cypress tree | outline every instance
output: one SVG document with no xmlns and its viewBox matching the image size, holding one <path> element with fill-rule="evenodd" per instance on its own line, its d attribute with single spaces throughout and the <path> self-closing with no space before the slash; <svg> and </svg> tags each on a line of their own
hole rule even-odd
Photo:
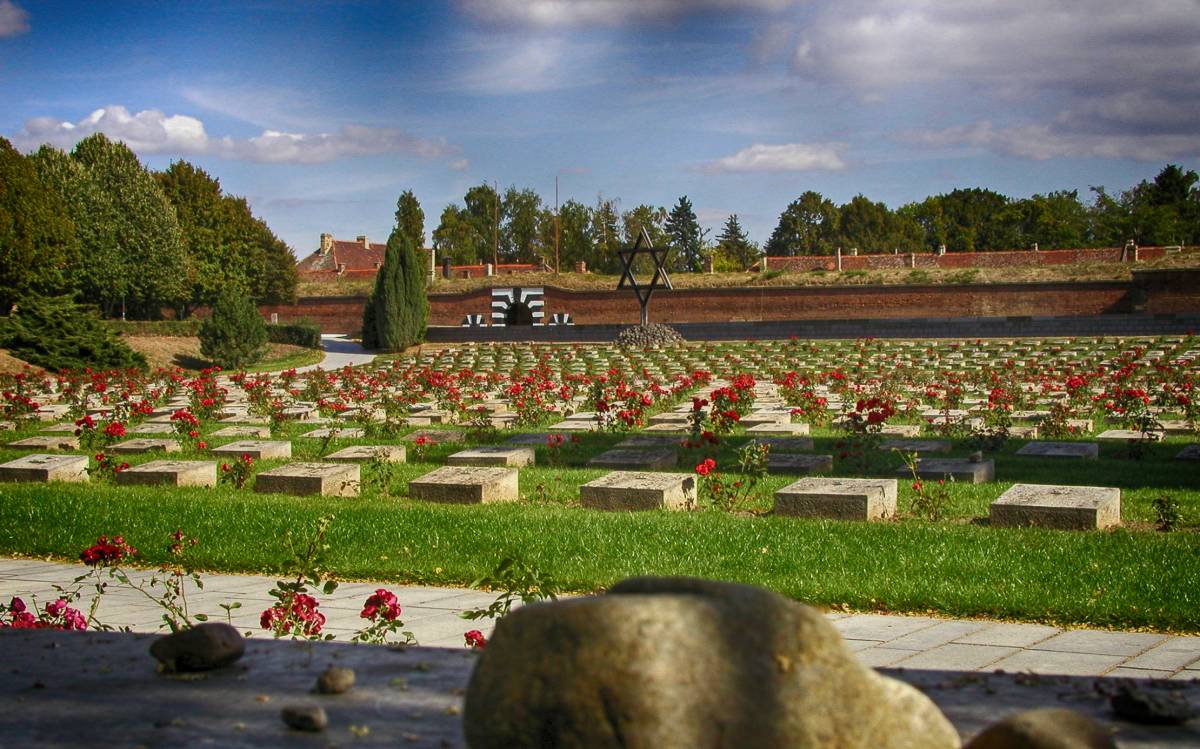
<svg viewBox="0 0 1200 749">
<path fill-rule="evenodd" d="M 428 315 L 428 308 L 425 293 L 425 270 L 420 255 L 407 233 L 396 227 L 389 237 L 384 261 L 376 277 L 376 284 L 364 310 L 363 323 L 363 347 L 387 351 L 399 351 L 423 339 Z"/>
</svg>

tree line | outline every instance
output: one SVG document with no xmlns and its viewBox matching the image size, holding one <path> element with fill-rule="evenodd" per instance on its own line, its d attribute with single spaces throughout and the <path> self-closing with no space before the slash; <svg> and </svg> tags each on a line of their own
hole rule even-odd
<svg viewBox="0 0 1200 749">
<path fill-rule="evenodd" d="M 698 271 L 711 256 L 715 270 L 742 270 L 762 255 L 826 255 L 856 249 L 863 253 L 930 252 L 944 246 L 949 253 L 1021 249 L 1053 249 L 1124 245 L 1129 239 L 1142 246 L 1200 243 L 1200 192 L 1197 173 L 1169 164 L 1152 181 L 1144 180 L 1129 190 L 1112 195 L 1103 187 L 1092 187 L 1093 202 L 1085 205 L 1077 191 L 1059 191 L 1015 199 L 985 188 L 964 188 L 891 209 L 860 194 L 841 206 L 815 191 L 805 191 L 783 211 L 773 232 L 762 247 L 749 239 L 736 214 L 729 216 L 716 237 L 700 226 L 688 196 L 682 196 L 670 210 L 644 203 L 622 212 L 619 200 L 600 195 L 593 206 L 569 199 L 555 211 L 532 189 L 511 186 L 502 193 L 488 183 L 469 188 L 462 203 L 446 206 L 431 239 L 439 257 L 449 257 L 454 264 L 498 263 L 543 263 L 569 271 L 579 260 L 601 274 L 621 271 L 616 249 L 632 245 L 644 228 L 655 246 L 670 245 L 674 270 Z"/>
<path fill-rule="evenodd" d="M 155 320 L 167 308 L 184 318 L 198 307 L 212 305 L 223 292 L 236 292 L 258 303 L 287 303 L 295 299 L 297 277 L 293 252 L 254 214 L 244 198 L 223 193 L 218 180 L 186 161 L 177 161 L 161 172 L 148 171 L 127 146 L 96 133 L 80 141 L 69 154 L 47 145 L 25 156 L 0 137 L 0 314 L 29 296 L 69 296 L 79 303 L 94 305 L 106 315 Z"/>
</svg>

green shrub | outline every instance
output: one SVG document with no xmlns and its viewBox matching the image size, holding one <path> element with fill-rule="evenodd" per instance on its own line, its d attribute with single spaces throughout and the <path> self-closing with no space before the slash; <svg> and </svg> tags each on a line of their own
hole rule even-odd
<svg viewBox="0 0 1200 749">
<path fill-rule="evenodd" d="M 214 304 L 211 317 L 203 322 L 199 331 L 201 353 L 223 369 L 239 369 L 254 363 L 262 357 L 268 339 L 267 326 L 250 298 L 236 291 L 230 291 L 223 294 Z"/>
<path fill-rule="evenodd" d="M 273 343 L 286 344 L 316 349 L 321 348 L 321 331 L 318 325 L 309 321 L 302 321 L 294 323 L 269 325 L 266 327 L 269 341 Z"/>
<path fill-rule="evenodd" d="M 18 358 L 50 371 L 90 368 L 97 369 L 147 369 L 147 363 L 142 355 L 130 349 L 93 311 L 75 304 L 68 297 L 31 297 L 20 300 L 4 325 L 0 327 L 0 344 Z"/>
<path fill-rule="evenodd" d="M 932 282 L 932 277 L 928 270 L 922 269 L 913 269 L 905 276 L 905 282 L 911 284 L 927 284 Z"/>
<path fill-rule="evenodd" d="M 978 269 L 965 269 L 946 275 L 945 282 L 953 284 L 966 284 L 973 283 L 977 280 L 979 273 Z"/>
</svg>

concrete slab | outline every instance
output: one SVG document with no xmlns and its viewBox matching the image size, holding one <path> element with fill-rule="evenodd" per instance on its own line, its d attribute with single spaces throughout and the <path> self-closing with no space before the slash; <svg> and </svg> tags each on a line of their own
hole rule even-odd
<svg viewBox="0 0 1200 749">
<path fill-rule="evenodd" d="M 650 510 L 657 509 L 686 510 L 694 507 L 696 498 L 696 480 L 693 474 L 620 471 L 615 471 L 580 486 L 580 499 L 583 507 L 604 510 Z"/>
<path fill-rule="evenodd" d="M 765 444 L 769 446 L 771 454 L 808 452 L 814 449 L 814 439 L 803 437 L 787 437 L 755 436 L 750 443 Z"/>
<path fill-rule="evenodd" d="M 138 438 L 117 443 L 109 447 L 108 451 L 119 454 L 142 454 L 154 452 L 168 453 L 181 452 L 181 446 L 178 440 L 154 438 Z"/>
<path fill-rule="evenodd" d="M 217 463 L 212 461 L 157 460 L 135 466 L 116 474 L 116 484 L 121 485 L 157 485 L 214 487 L 217 482 Z"/>
<path fill-rule="evenodd" d="M 438 445 L 446 443 L 457 442 L 462 442 L 465 438 L 465 433 L 461 430 L 418 430 L 408 434 L 400 439 L 405 442 L 414 442 L 423 437 L 424 437 L 428 444 Z"/>
<path fill-rule="evenodd" d="M 517 500 L 519 496 L 517 468 L 452 466 L 444 466 L 409 482 L 407 487 L 412 498 L 427 501 L 460 504 L 475 504 Z"/>
<path fill-rule="evenodd" d="M 355 427 L 333 427 L 331 428 L 321 428 L 299 435 L 303 438 L 316 439 L 324 439 L 329 436 L 333 439 L 354 439 L 366 437 L 366 433 L 364 429 Z"/>
<path fill-rule="evenodd" d="M 1017 455 L 1032 457 L 1087 459 L 1092 460 L 1099 458 L 1099 447 L 1096 443 L 1071 442 L 1034 441 L 1023 446 L 1017 451 Z"/>
<path fill-rule="evenodd" d="M 246 454 L 255 459 L 274 459 L 291 457 L 291 443 L 287 441 L 267 441 L 243 440 L 226 444 L 212 449 L 213 455 L 220 457 L 237 459 Z"/>
<path fill-rule="evenodd" d="M 819 478 L 814 477 L 802 479 L 777 491 L 774 496 L 774 507 L 776 515 L 813 518 L 827 518 L 841 520 L 878 520 L 893 516 L 896 512 L 897 482 L 892 479 Z"/>
<path fill-rule="evenodd" d="M 535 465 L 536 455 L 534 448 L 530 447 L 510 446 L 481 446 L 460 451 L 447 457 L 447 465 L 458 466 L 505 466 L 522 467 Z"/>
<path fill-rule="evenodd" d="M 678 462 L 677 452 L 672 449 L 661 448 L 657 449 L 651 448 L 615 448 L 597 455 L 588 461 L 587 465 L 591 467 L 625 471 L 667 470 L 675 468 Z"/>
<path fill-rule="evenodd" d="M 1150 633 L 1086 630 L 1070 630 L 1059 634 L 1033 646 L 1031 650 L 1039 650 L 1127 657 L 1142 654 L 1157 646 L 1165 643 L 1169 637 L 1165 635 Z"/>
<path fill-rule="evenodd" d="M 885 439 L 880 442 L 879 449 L 884 450 L 895 450 L 908 453 L 948 453 L 952 447 L 948 441 L 933 440 L 902 439 Z"/>
<path fill-rule="evenodd" d="M 1015 484 L 990 505 L 990 523 L 997 527 L 1037 526 L 1063 530 L 1080 530 L 1103 529 L 1120 524 L 1120 490 L 1115 488 L 1024 484 Z"/>
<path fill-rule="evenodd" d="M 222 438 L 237 437 L 269 439 L 272 435 L 270 427 L 247 425 L 242 426 L 232 426 L 224 427 L 213 432 L 209 436 L 212 438 Z"/>
<path fill-rule="evenodd" d="M 255 491 L 261 493 L 281 493 L 303 496 L 314 495 L 348 497 L 355 497 L 359 495 L 361 482 L 360 465 L 352 463 L 292 463 L 259 473 L 255 476 Z"/>
<path fill-rule="evenodd" d="M 344 462 L 363 463 L 378 459 L 391 463 L 406 463 L 406 448 L 402 445 L 356 445 L 341 449 L 324 457 L 323 460 L 331 462 Z"/>
<path fill-rule="evenodd" d="M 46 451 L 68 451 L 80 449 L 79 440 L 73 436 L 63 435 L 38 435 L 7 443 L 7 448 Z"/>
<path fill-rule="evenodd" d="M 75 455 L 61 455 L 33 454 L 0 464 L 0 482 L 43 482 L 58 481 L 85 482 L 89 481 L 88 467 L 89 463 L 88 457 Z"/>
<path fill-rule="evenodd" d="M 959 483 L 979 484 L 995 480 L 995 464 L 993 459 L 974 461 L 966 459 L 944 458 L 924 458 L 916 465 L 916 472 L 919 477 L 932 480 L 949 479 Z M 911 476 L 909 469 L 905 467 L 897 470 L 897 474 L 903 476 Z"/>
<path fill-rule="evenodd" d="M 768 455 L 768 464 L 767 469 L 769 473 L 798 474 L 805 474 L 815 472 L 827 472 L 833 470 L 833 460 L 832 455 L 822 455 L 787 453 L 776 453 L 772 451 Z"/>
<path fill-rule="evenodd" d="M 1018 652 L 1019 648 L 1009 647 L 949 643 L 916 653 L 908 658 L 888 664 L 909 669 L 920 669 L 950 671 L 972 671 L 985 668 Z M 888 644 L 888 648 L 898 647 L 894 641 Z"/>
</svg>

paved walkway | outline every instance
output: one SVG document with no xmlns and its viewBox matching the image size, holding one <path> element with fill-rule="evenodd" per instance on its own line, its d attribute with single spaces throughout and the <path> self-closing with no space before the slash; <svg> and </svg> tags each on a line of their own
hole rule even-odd
<svg viewBox="0 0 1200 749">
<path fill-rule="evenodd" d="M 370 363 L 375 358 L 375 354 L 369 353 L 358 343 L 348 339 L 344 334 L 322 334 L 322 344 L 325 354 L 321 362 L 317 364 L 297 368 L 296 372 L 301 373 L 318 369 L 331 370 L 338 370 L 346 366 L 356 366 Z"/>
<path fill-rule="evenodd" d="M 1182 637 L 1150 633 L 1060 629 L 1042 625 L 888 615 L 829 613 L 828 618 L 866 665 L 929 670 L 975 671 L 1087 676 L 1200 679 L 1200 637 Z M 363 625 L 359 615 L 364 599 L 380 586 L 397 594 L 405 624 L 423 646 L 461 647 L 465 630 L 478 629 L 490 635 L 490 620 L 467 621 L 458 616 L 462 610 L 487 607 L 496 595 L 468 589 L 406 586 L 384 583 L 342 583 L 331 596 L 319 595 L 320 610 L 328 617 L 325 630 L 345 642 Z M 259 630 L 258 615 L 273 602 L 268 593 L 274 583 L 274 577 L 205 574 L 203 591 L 189 596 L 190 609 L 219 618 L 224 615 L 219 603 L 241 602 L 231 621 L 243 630 Z M 42 604 L 57 597 L 52 585 L 64 585 L 88 570 L 82 565 L 0 558 L 0 602 L 19 595 L 29 604 L 34 594 Z M 141 632 L 158 631 L 162 610 L 140 593 L 117 587 L 105 595 L 96 615 L 104 623 Z M 150 571 L 133 574 L 135 580 L 149 580 Z"/>
</svg>

